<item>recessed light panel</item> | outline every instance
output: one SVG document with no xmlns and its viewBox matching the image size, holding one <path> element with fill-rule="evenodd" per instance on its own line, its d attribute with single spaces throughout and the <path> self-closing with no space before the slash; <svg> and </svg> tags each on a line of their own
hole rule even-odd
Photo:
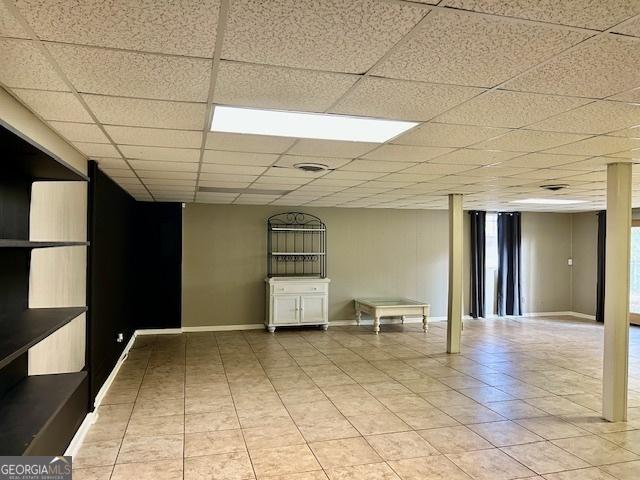
<svg viewBox="0 0 640 480">
<path fill-rule="evenodd" d="M 302 138 L 366 142 L 383 143 L 416 126 L 417 122 L 411 122 L 339 115 L 295 112 L 220 106 L 215 106 L 211 131 L 233 133 L 266 135 Z"/>
<path fill-rule="evenodd" d="M 530 199 L 516 200 L 509 203 L 525 204 L 544 205 L 568 205 L 573 204 L 588 203 L 584 200 L 561 199 L 543 198 L 528 198 Z"/>
</svg>

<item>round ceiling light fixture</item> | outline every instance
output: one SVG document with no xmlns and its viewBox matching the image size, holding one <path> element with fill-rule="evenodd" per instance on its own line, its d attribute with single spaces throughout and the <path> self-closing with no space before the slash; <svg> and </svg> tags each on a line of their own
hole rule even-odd
<svg viewBox="0 0 640 480">
<path fill-rule="evenodd" d="M 330 170 L 328 166 L 323 164 L 317 163 L 299 163 L 294 165 L 294 167 L 300 170 L 307 172 L 311 172 L 315 173 L 317 172 Z"/>
<path fill-rule="evenodd" d="M 563 189 L 569 186 L 569 184 L 546 184 L 539 186 L 542 188 L 551 191 L 558 191 Z"/>
</svg>

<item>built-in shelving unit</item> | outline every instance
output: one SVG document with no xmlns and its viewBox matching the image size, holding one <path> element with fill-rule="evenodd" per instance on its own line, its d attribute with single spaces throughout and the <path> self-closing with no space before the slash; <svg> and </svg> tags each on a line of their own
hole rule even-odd
<svg viewBox="0 0 640 480">
<path fill-rule="evenodd" d="M 267 224 L 267 241 L 268 277 L 311 277 L 326 278 L 326 225 L 316 216 L 299 212 L 287 212 L 269 217 Z"/>
<path fill-rule="evenodd" d="M 42 255 L 55 254 L 45 250 L 67 247 L 82 248 L 89 244 L 84 241 L 66 241 L 30 240 L 31 199 L 34 182 L 80 182 L 88 180 L 86 176 L 51 153 L 37 146 L 10 128 L 0 125 L 0 376 L 0 454 L 5 455 L 62 455 L 87 412 L 88 402 L 88 385 L 86 372 L 30 375 L 30 355 L 29 350 L 88 311 L 85 305 L 48 308 L 30 308 L 30 278 L 33 261 L 32 249 L 45 249 Z"/>
</svg>

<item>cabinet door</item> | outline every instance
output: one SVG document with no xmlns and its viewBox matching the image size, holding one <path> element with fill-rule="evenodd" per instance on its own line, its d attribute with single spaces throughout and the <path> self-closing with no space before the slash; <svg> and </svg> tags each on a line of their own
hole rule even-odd
<svg viewBox="0 0 640 480">
<path fill-rule="evenodd" d="M 325 323 L 326 313 L 326 307 L 327 297 L 324 295 L 301 295 L 301 323 Z"/>
<path fill-rule="evenodd" d="M 273 320 L 274 324 L 292 324 L 299 323 L 299 297 L 296 295 L 275 295 L 273 298 Z"/>
</svg>

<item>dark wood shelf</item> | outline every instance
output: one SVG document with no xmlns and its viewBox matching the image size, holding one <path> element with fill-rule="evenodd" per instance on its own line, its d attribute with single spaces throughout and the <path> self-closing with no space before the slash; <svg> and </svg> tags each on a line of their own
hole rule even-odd
<svg viewBox="0 0 640 480">
<path fill-rule="evenodd" d="M 34 308 L 13 314 L 4 312 L 0 317 L 0 331 L 2 335 L 0 339 L 0 368 L 3 368 L 40 341 L 47 337 L 83 313 L 87 311 L 87 307 L 67 307 L 63 308 Z"/>
<path fill-rule="evenodd" d="M 47 248 L 56 247 L 79 246 L 87 246 L 89 242 L 75 241 L 34 241 L 14 239 L 0 239 L 0 248 Z"/>
<path fill-rule="evenodd" d="M 0 451 L 4 455 L 62 455 L 70 439 L 84 416 L 79 406 L 85 407 L 87 397 L 86 372 L 62 374 L 27 376 L 4 395 L 0 404 Z M 68 439 L 51 443 L 52 438 L 57 438 L 62 430 L 68 435 L 60 437 Z"/>
<path fill-rule="evenodd" d="M 0 159 L 2 163 L 3 173 L 8 171 L 15 175 L 35 181 L 87 181 L 88 177 L 80 171 L 58 159 L 52 154 L 43 150 L 26 139 L 16 132 L 0 124 L 0 144 L 2 148 Z"/>
</svg>

